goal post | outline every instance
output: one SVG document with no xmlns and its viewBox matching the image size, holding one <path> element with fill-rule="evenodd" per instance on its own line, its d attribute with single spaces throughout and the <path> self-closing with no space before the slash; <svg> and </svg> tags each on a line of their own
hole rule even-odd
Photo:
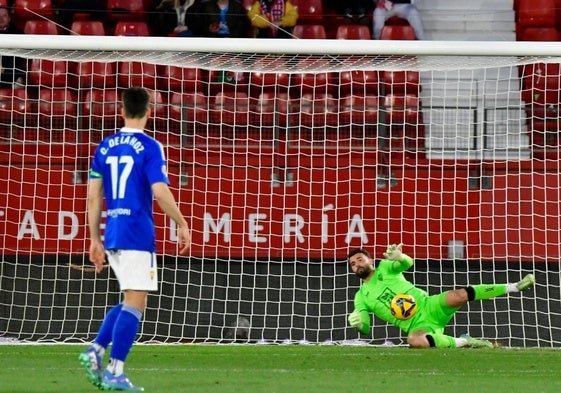
<svg viewBox="0 0 561 393">
<path fill-rule="evenodd" d="M 164 144 L 172 190 L 192 228 L 193 244 L 189 256 L 177 256 L 175 225 L 156 208 L 156 218 L 161 286 L 150 298 L 138 340 L 144 342 L 355 343 L 403 343 L 404 335 L 375 318 L 372 333 L 360 337 L 345 321 L 360 282 L 349 270 L 345 255 L 353 248 L 364 247 L 378 260 L 388 244 L 404 242 L 404 251 L 417 261 L 406 277 L 432 294 L 470 284 L 517 281 L 529 271 L 538 277 L 535 291 L 468 305 L 459 311 L 446 332 L 457 335 L 465 332 L 497 341 L 506 346 L 561 347 L 560 279 L 559 110 L 561 48 L 553 42 L 477 42 L 164 38 L 20 35 L 0 37 L 1 55 L 25 58 L 25 77 L 12 86 L 0 86 L 0 208 L 2 259 L 0 263 L 0 340 L 82 342 L 92 340 L 107 308 L 121 297 L 110 269 L 96 275 L 88 262 L 86 220 L 87 173 L 94 147 L 122 125 L 119 108 L 121 90 L 134 84 L 149 89 L 152 99 L 152 118 L 145 131 Z"/>
</svg>

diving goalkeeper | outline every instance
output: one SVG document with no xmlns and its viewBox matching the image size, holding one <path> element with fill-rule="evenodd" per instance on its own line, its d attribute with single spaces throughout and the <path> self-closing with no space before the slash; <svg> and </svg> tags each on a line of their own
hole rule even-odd
<svg viewBox="0 0 561 393">
<path fill-rule="evenodd" d="M 486 340 L 472 338 L 466 334 L 456 337 L 445 335 L 443 330 L 459 309 L 469 301 L 489 299 L 510 293 L 527 290 L 535 284 L 535 277 L 531 274 L 526 275 L 521 281 L 511 284 L 481 284 L 444 292 L 436 295 L 428 295 L 426 291 L 416 287 L 404 277 L 403 272 L 414 266 L 412 258 L 402 252 L 402 244 L 389 246 L 376 268 L 368 252 L 363 249 L 352 250 L 347 256 L 352 271 L 362 279 L 363 283 L 354 298 L 354 310 L 348 317 L 349 325 L 366 335 L 370 330 L 371 324 L 370 313 L 399 328 L 407 334 L 407 342 L 411 348 L 457 348 L 461 347 L 484 348 L 493 348 L 493 344 Z M 417 310 L 411 318 L 406 320 L 397 319 L 390 311 L 390 303 L 394 296 L 401 293 L 411 294 L 417 302 Z"/>
</svg>

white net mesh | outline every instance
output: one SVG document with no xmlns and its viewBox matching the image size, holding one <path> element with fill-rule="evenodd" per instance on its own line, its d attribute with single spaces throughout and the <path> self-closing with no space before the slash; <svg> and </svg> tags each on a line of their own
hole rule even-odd
<svg viewBox="0 0 561 393">
<path fill-rule="evenodd" d="M 459 312 L 447 331 L 452 335 L 468 331 L 513 346 L 560 346 L 561 338 L 559 279 L 559 183 L 558 156 L 559 54 L 549 46 L 539 47 L 552 57 L 515 43 L 464 45 L 462 54 L 453 43 L 344 42 L 332 40 L 255 40 L 155 39 L 151 42 L 124 37 L 57 37 L 56 41 L 19 36 L 0 40 L 4 56 L 19 56 L 28 62 L 22 83 L 0 89 L 0 216 L 3 233 L 0 272 L 0 335 L 24 340 L 91 341 L 107 306 L 119 302 L 118 286 L 108 269 L 97 276 L 88 267 L 85 222 L 86 175 L 92 151 L 101 138 L 121 126 L 118 103 L 122 88 L 141 84 L 153 93 L 153 119 L 146 130 L 166 145 L 172 188 L 193 229 L 193 247 L 188 258 L 177 257 L 173 224 L 157 213 L 162 285 L 159 292 L 151 296 L 140 335 L 141 341 L 183 342 L 187 341 L 314 342 L 355 340 L 359 336 L 345 323 L 359 279 L 350 274 L 345 258 L 351 248 L 363 246 L 379 257 L 387 244 L 401 242 L 417 262 L 407 277 L 431 293 L 477 283 L 513 282 L 533 270 L 539 283 L 533 292 L 470 305 Z M 387 338 L 400 343 L 403 335 L 375 319 L 372 333 L 362 339 L 381 345 Z"/>
</svg>

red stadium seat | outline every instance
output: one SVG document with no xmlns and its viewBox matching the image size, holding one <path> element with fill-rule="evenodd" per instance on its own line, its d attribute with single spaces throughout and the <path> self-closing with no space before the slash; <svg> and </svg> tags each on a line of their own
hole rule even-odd
<svg viewBox="0 0 561 393">
<path fill-rule="evenodd" d="M 26 120 L 32 112 L 31 104 L 28 98 L 26 90 L 22 88 L 13 89 L 11 88 L 0 88 L 0 128 L 5 129 L 9 129 L 13 126 L 23 126 Z"/>
<path fill-rule="evenodd" d="M 212 99 L 212 104 L 210 108 L 210 120 L 215 125 L 235 127 L 241 127 L 249 125 L 249 100 L 248 95 L 244 92 L 224 91 L 226 92 L 218 92 L 216 96 Z"/>
<path fill-rule="evenodd" d="M 323 5 L 322 0 L 292 0 L 292 4 L 298 9 L 298 23 L 303 24 L 323 24 Z"/>
<path fill-rule="evenodd" d="M 199 92 L 186 93 L 172 92 L 171 94 L 169 107 L 170 125 L 170 129 L 177 131 L 180 131 L 182 126 L 186 128 L 186 132 L 194 133 L 196 129 L 206 127 L 209 121 L 208 116 L 208 99 L 203 93 Z"/>
<path fill-rule="evenodd" d="M 75 63 L 75 73 L 78 83 L 77 87 L 84 88 L 102 87 L 111 88 L 116 86 L 117 82 L 117 73 L 116 75 L 117 64 L 113 62 L 96 62 L 89 61 L 83 62 Z"/>
<path fill-rule="evenodd" d="M 68 61 L 55 61 L 40 59 L 32 59 L 29 64 L 27 75 L 28 85 L 32 86 L 65 87 L 69 84 L 73 84 L 72 76 L 69 76 L 68 69 Z"/>
<path fill-rule="evenodd" d="M 517 35 L 517 40 L 522 41 L 560 41 L 561 36 L 558 30 L 554 27 L 527 27 Z"/>
<path fill-rule="evenodd" d="M 128 21 L 135 20 L 137 21 L 144 20 L 146 16 L 145 11 L 143 0 L 107 0 L 106 9 L 106 17 L 109 22 Z"/>
<path fill-rule="evenodd" d="M 342 127 L 347 126 L 361 129 L 364 127 L 368 127 L 372 129 L 376 129 L 378 120 L 379 104 L 379 98 L 375 95 L 353 95 L 342 96 L 340 106 L 340 117 L 339 122 Z"/>
<path fill-rule="evenodd" d="M 124 124 L 121 115 L 120 92 L 116 89 L 103 89 L 95 88 L 86 92 L 83 104 L 82 113 L 85 118 L 85 125 L 90 131 L 90 141 L 95 142 L 99 142 L 106 134 L 103 132 L 114 132 Z"/>
<path fill-rule="evenodd" d="M 522 71 L 522 99 L 529 104 L 535 101 L 541 101 L 545 99 L 542 96 L 551 91 L 559 91 L 561 88 L 561 65 L 558 63 L 537 63 L 523 66 Z"/>
<path fill-rule="evenodd" d="M 52 35 L 58 35 L 59 31 L 57 25 L 53 22 L 49 20 L 27 20 L 24 26 L 24 30 L 23 30 L 25 34 Z"/>
<path fill-rule="evenodd" d="M 62 130 L 75 128 L 77 123 L 78 107 L 76 94 L 72 90 L 64 88 L 40 88 L 38 95 L 38 104 L 39 124 L 48 128 Z"/>
<path fill-rule="evenodd" d="M 102 22 L 100 21 L 81 20 L 77 20 L 72 22 L 71 29 L 71 34 L 85 36 L 83 35 L 94 36 L 102 36 L 106 35 L 105 28 Z"/>
<path fill-rule="evenodd" d="M 410 25 L 384 25 L 381 34 L 380 39 L 385 40 L 416 40 L 415 33 L 413 29 Z"/>
<path fill-rule="evenodd" d="M 226 91 L 236 91 L 241 90 L 246 91 L 248 86 L 248 73 L 235 71 L 214 69 L 209 71 L 207 75 L 208 85 L 209 86 L 208 93 L 209 96 L 214 96 L 216 93 Z"/>
<path fill-rule="evenodd" d="M 26 21 L 40 19 L 39 15 L 49 20 L 53 20 L 54 16 L 52 0 L 15 0 L 13 4 L 13 17 L 15 25 L 22 29 L 24 28 Z"/>
<path fill-rule="evenodd" d="M 203 72 L 201 68 L 196 68 L 173 66 L 164 66 L 162 76 L 163 74 L 162 83 L 162 89 L 179 92 L 188 92 L 203 91 Z"/>
<path fill-rule="evenodd" d="M 424 129 L 422 112 L 419 97 L 413 94 L 387 94 L 384 100 L 384 105 L 386 112 L 386 121 L 389 126 L 389 146 L 396 147 L 408 152 L 409 155 L 415 155 L 419 153 L 424 146 Z"/>
<path fill-rule="evenodd" d="M 273 69 L 280 70 L 286 69 L 287 65 L 285 60 L 281 58 L 274 58 L 272 59 L 262 59 L 256 60 L 254 68 L 256 71 L 250 73 L 249 80 L 250 85 L 253 92 L 258 95 L 263 92 L 276 91 L 285 91 L 288 89 L 290 81 L 290 73 L 266 72 Z"/>
<path fill-rule="evenodd" d="M 264 92 L 255 97 L 250 99 L 250 124 L 260 129 L 272 129 L 277 126 L 287 126 L 288 106 L 289 99 L 287 93 Z"/>
<path fill-rule="evenodd" d="M 368 40 L 372 39 L 371 33 L 369 27 L 365 25 L 350 25 L 342 25 L 338 26 L 336 33 L 336 39 L 352 39 L 357 40 L 364 39 Z"/>
<path fill-rule="evenodd" d="M 339 88 L 342 95 L 350 93 L 351 94 L 363 95 L 367 94 L 372 95 L 378 95 L 379 87 L 379 71 L 352 70 L 354 71 L 343 71 L 339 73 Z"/>
<path fill-rule="evenodd" d="M 418 95 L 421 91 L 420 78 L 420 73 L 417 71 L 383 71 L 380 75 L 380 86 L 382 93 L 388 94 L 391 93 L 401 93 Z"/>
<path fill-rule="evenodd" d="M 519 0 L 517 11 L 517 25 L 523 28 L 531 26 L 538 27 L 555 27 L 557 22 L 556 17 L 556 5 L 555 0 Z"/>
<path fill-rule="evenodd" d="M 325 28 L 323 25 L 313 24 L 305 25 L 307 24 L 298 24 L 294 26 L 292 34 L 296 37 L 302 39 L 326 39 L 327 37 Z"/>
<path fill-rule="evenodd" d="M 298 116 L 291 116 L 291 125 L 296 126 L 302 126 L 310 128 L 324 128 L 327 126 L 336 126 L 338 122 L 337 116 L 338 114 L 338 104 L 336 99 L 330 94 L 320 94 L 306 93 L 292 103 L 297 106 Z"/>
<path fill-rule="evenodd" d="M 143 62 L 120 62 L 118 68 L 118 86 L 126 88 L 133 86 L 139 86 L 150 89 L 156 89 L 158 73 L 156 65 Z"/>
<path fill-rule="evenodd" d="M 142 21 L 119 21 L 115 26 L 114 33 L 112 33 L 116 36 L 151 36 L 150 28 L 146 22 Z"/>
<path fill-rule="evenodd" d="M 332 93 L 336 86 L 335 82 L 337 78 L 336 74 L 332 72 L 305 72 L 308 68 L 329 67 L 329 61 L 325 59 L 303 59 L 298 63 L 297 68 L 302 71 L 292 76 L 293 95 L 296 96 L 312 92 L 324 94 Z"/>
<path fill-rule="evenodd" d="M 53 143 L 62 143 L 60 142 L 72 143 L 76 143 L 76 129 L 78 121 L 78 105 L 76 93 L 72 90 L 63 88 L 40 88 L 38 95 L 36 113 L 39 115 L 38 128 L 35 132 L 35 137 L 42 141 Z"/>
</svg>

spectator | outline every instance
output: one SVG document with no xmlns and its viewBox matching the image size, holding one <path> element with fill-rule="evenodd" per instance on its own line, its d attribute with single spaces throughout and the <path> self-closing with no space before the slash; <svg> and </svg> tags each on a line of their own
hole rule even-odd
<svg viewBox="0 0 561 393">
<path fill-rule="evenodd" d="M 265 38 L 292 38 L 292 28 L 296 25 L 298 18 L 298 13 L 297 8 L 293 6 L 290 0 L 261 0 L 255 2 L 249 11 L 248 15 L 251 22 L 252 26 L 256 28 L 256 37 Z"/>
<path fill-rule="evenodd" d="M 239 1 L 235 0 L 210 0 L 203 3 L 201 7 L 200 24 L 199 30 L 195 32 L 197 36 L 208 37 L 230 37 L 241 38 L 248 37 L 250 23 L 245 9 Z"/>
<path fill-rule="evenodd" d="M 156 0 L 152 7 L 153 17 L 150 18 L 154 35 L 161 36 L 170 36 L 191 37 L 195 35 L 196 27 L 196 23 L 199 16 L 202 3 L 202 0 Z"/>
<path fill-rule="evenodd" d="M 350 24 L 369 24 L 369 14 L 372 10 L 373 1 L 369 0 L 351 0 L 343 2 L 341 1 L 333 3 L 336 12 L 340 15 L 342 15 L 346 18 L 346 22 Z"/>
<path fill-rule="evenodd" d="M 414 0 L 377 0 L 377 4 L 374 11 L 373 22 L 373 39 L 380 39 L 382 29 L 387 19 L 396 16 L 407 20 L 413 29 L 418 40 L 424 40 L 425 38 L 423 27 L 418 11 L 414 4 Z"/>
<path fill-rule="evenodd" d="M 26 62 L 23 58 L 12 56 L 1 56 L 0 83 L 0 87 L 12 87 L 16 84 L 22 84 L 25 76 L 26 66 Z M 0 7 L 0 34 L 23 34 L 23 32 L 16 27 L 11 21 L 10 11 L 8 7 Z"/>
<path fill-rule="evenodd" d="M 69 33 L 76 14 L 87 14 L 87 19 L 90 20 L 103 21 L 105 10 L 104 4 L 99 0 L 64 0 L 60 6 L 59 11 L 58 20 L 61 26 L 63 26 Z"/>
</svg>

